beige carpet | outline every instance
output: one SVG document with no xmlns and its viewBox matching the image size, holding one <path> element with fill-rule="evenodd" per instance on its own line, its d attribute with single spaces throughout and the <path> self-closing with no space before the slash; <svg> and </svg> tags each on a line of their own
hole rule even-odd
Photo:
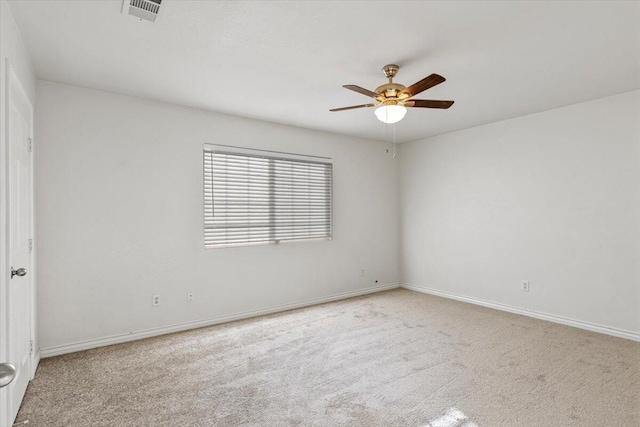
<svg viewBox="0 0 640 427">
<path fill-rule="evenodd" d="M 274 315 L 72 354 L 43 360 L 23 402 L 17 421 L 29 420 L 29 427 L 116 426 L 430 426 L 438 427 L 481 426 L 640 426 L 640 344 L 564 326 L 404 290 L 395 290 Z"/>
</svg>

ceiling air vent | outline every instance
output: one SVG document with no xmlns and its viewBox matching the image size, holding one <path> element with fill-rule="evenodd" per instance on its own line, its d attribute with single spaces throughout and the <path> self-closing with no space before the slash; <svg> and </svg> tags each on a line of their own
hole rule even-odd
<svg viewBox="0 0 640 427">
<path fill-rule="evenodd" d="M 155 22 L 159 12 L 162 0 L 123 0 L 123 14 L 128 14 L 147 21 Z"/>
</svg>

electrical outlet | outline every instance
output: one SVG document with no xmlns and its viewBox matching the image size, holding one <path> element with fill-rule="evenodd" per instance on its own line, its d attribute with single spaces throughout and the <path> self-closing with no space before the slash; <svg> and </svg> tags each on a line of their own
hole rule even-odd
<svg viewBox="0 0 640 427">
<path fill-rule="evenodd" d="M 365 268 L 361 268 L 360 271 L 360 275 L 363 276 L 365 275 Z"/>
<path fill-rule="evenodd" d="M 187 300 L 190 301 L 194 301 L 194 292 L 193 290 L 189 290 L 187 294 Z"/>
<path fill-rule="evenodd" d="M 521 286 L 522 291 L 526 291 L 526 292 L 530 291 L 530 282 L 528 281 L 522 281 L 522 288 Z"/>
<path fill-rule="evenodd" d="M 160 305 L 160 295 L 153 295 L 152 298 L 152 306 L 155 307 Z"/>
</svg>

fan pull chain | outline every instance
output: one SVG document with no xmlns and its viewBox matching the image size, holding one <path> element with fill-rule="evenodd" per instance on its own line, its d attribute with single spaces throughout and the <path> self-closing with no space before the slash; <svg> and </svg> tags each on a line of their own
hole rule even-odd
<svg viewBox="0 0 640 427">
<path fill-rule="evenodd" d="M 388 127 L 389 127 L 388 123 L 385 123 L 385 141 L 389 141 L 389 132 Z M 389 146 L 386 150 L 386 153 L 389 153 L 390 151 Z"/>
<path fill-rule="evenodd" d="M 391 141 L 389 142 L 392 144 L 393 148 L 392 159 L 396 159 L 397 155 L 396 154 L 396 145 L 397 147 L 396 138 L 396 129 L 395 124 L 396 123 L 392 124 L 392 133 L 393 137 Z M 386 136 L 385 140 L 389 141 L 390 140 L 389 135 L 389 124 L 385 122 L 385 132 Z M 389 148 L 387 148 L 385 152 L 389 153 Z"/>
<path fill-rule="evenodd" d="M 393 124 L 393 159 L 396 159 L 396 126 L 397 125 Z"/>
</svg>

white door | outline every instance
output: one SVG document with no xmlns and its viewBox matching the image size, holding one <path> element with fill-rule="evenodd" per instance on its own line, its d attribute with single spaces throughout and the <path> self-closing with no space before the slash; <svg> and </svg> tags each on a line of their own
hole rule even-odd
<svg viewBox="0 0 640 427">
<path fill-rule="evenodd" d="M 31 259 L 32 237 L 32 187 L 31 180 L 32 108 L 15 76 L 11 72 L 7 74 L 10 81 L 7 106 L 8 110 L 7 122 L 8 126 L 9 164 L 9 254 L 10 268 L 14 271 L 8 285 L 8 348 L 9 362 L 17 368 L 17 373 L 12 383 L 8 385 L 8 405 L 10 421 L 14 420 L 32 374 L 31 370 L 33 297 L 32 287 L 33 275 Z"/>
</svg>

